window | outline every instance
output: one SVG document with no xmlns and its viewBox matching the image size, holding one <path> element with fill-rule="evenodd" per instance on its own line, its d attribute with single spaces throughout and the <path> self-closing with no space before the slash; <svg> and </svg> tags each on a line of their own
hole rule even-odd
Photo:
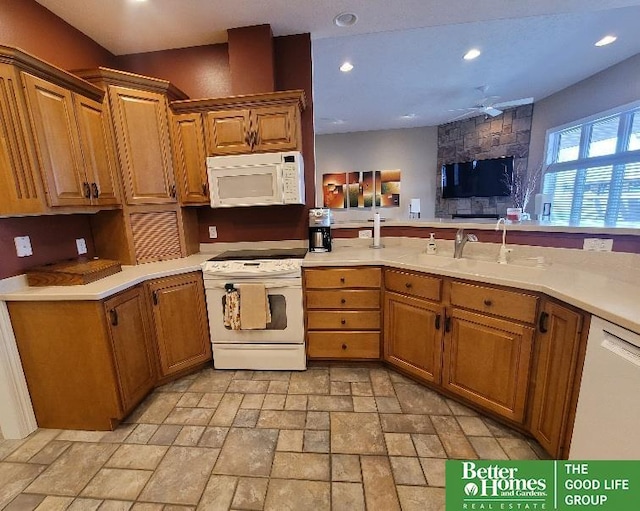
<svg viewBox="0 0 640 511">
<path fill-rule="evenodd" d="M 547 142 L 547 159 L 542 192 L 552 196 L 552 220 L 569 224 L 619 226 L 637 226 L 640 222 L 640 108 L 636 104 L 633 108 L 549 132 Z"/>
</svg>

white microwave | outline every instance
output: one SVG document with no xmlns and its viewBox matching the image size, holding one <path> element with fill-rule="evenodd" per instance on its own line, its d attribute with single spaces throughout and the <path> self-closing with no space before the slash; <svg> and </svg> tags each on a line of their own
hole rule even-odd
<svg viewBox="0 0 640 511">
<path fill-rule="evenodd" d="M 266 205 L 305 204 L 304 171 L 303 159 L 300 152 L 280 152 L 278 153 L 262 153 L 228 156 L 207 157 L 207 168 L 211 204 L 211 208 Z"/>
</svg>

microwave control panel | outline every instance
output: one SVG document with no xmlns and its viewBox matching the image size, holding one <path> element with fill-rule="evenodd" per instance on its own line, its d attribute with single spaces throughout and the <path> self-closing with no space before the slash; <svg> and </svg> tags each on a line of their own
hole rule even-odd
<svg viewBox="0 0 640 511">
<path fill-rule="evenodd" d="M 283 197 L 283 202 L 286 204 L 304 204 L 304 177 L 302 165 L 294 163 L 284 163 L 281 165 L 282 175 Z"/>
</svg>

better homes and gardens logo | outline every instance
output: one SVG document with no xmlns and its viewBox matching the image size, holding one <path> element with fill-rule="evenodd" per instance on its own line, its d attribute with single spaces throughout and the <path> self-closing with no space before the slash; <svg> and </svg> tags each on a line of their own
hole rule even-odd
<svg viewBox="0 0 640 511">
<path fill-rule="evenodd" d="M 488 461 L 472 460 L 465 461 L 447 460 L 446 465 L 446 511 L 502 510 L 573 510 L 628 511 L 640 509 L 640 461 Z"/>
</svg>

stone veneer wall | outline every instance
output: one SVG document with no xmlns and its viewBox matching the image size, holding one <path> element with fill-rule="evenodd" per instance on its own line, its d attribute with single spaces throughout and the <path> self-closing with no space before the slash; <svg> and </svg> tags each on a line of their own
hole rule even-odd
<svg viewBox="0 0 640 511">
<path fill-rule="evenodd" d="M 435 217 L 450 218 L 454 214 L 470 214 L 479 215 L 486 214 L 506 216 L 506 208 L 514 206 L 511 197 L 477 197 L 458 199 L 442 199 L 441 168 L 443 164 L 507 156 L 514 156 L 514 172 L 526 172 L 533 110 L 533 105 L 529 104 L 506 110 L 500 116 L 492 117 L 483 115 L 438 126 L 438 147 L 437 188 Z"/>
</svg>

